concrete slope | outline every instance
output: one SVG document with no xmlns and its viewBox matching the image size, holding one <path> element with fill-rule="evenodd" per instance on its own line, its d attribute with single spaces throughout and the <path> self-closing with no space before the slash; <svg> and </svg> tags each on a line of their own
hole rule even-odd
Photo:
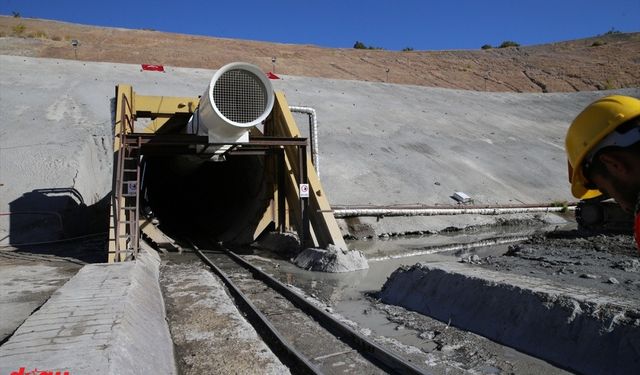
<svg viewBox="0 0 640 375">
<path fill-rule="evenodd" d="M 478 203 L 532 203 L 571 199 L 566 180 L 566 164 L 562 148 L 564 133 L 571 119 L 590 101 L 605 94 L 601 92 L 561 94 L 496 94 L 365 82 L 291 77 L 274 82 L 277 89 L 285 91 L 290 105 L 311 106 L 317 108 L 320 124 L 321 177 L 332 203 L 349 204 L 452 203 L 449 195 L 458 190 L 466 191 Z M 0 56 L 0 163 L 0 211 L 65 211 L 71 205 L 90 206 L 105 198 L 110 191 L 112 155 L 112 101 L 116 83 L 130 83 L 138 93 L 149 95 L 197 96 L 203 93 L 213 71 L 200 69 L 168 68 L 166 73 L 142 72 L 139 65 L 82 62 L 9 56 Z M 0 240 L 19 228 L 10 228 L 8 216 L 0 216 Z M 50 188 L 74 189 L 57 194 L 33 190 Z M 640 89 L 626 89 L 625 93 L 640 96 Z M 306 132 L 306 119 L 300 118 L 299 126 Z M 42 220 L 56 220 L 43 214 Z M 61 201 L 60 194 L 72 197 Z M 28 230 L 37 231 L 33 225 Z"/>
<path fill-rule="evenodd" d="M 147 372 L 170 375 L 176 373 L 172 341 L 165 317 L 165 311 L 159 283 L 159 273 L 160 257 L 154 252 L 143 252 L 137 261 L 115 264 L 91 264 L 84 267 L 52 296 L 40 309 L 32 314 L 0 348 L 0 368 L 5 375 L 24 367 L 27 373 L 42 373 L 39 371 L 54 371 L 51 373 L 90 374 L 142 374 Z"/>
<path fill-rule="evenodd" d="M 414 203 L 437 204 L 455 203 L 450 197 L 456 191 L 465 191 L 479 204 L 508 203 L 536 203 L 572 200 L 568 187 L 566 158 L 564 152 L 564 137 L 570 122 L 590 101 L 612 92 L 586 92 L 566 94 L 531 94 L 489 93 L 350 81 L 286 77 L 275 85 L 286 92 L 290 104 L 311 106 L 317 109 L 319 119 L 320 161 L 321 178 L 328 191 L 332 204 L 399 204 Z M 640 88 L 621 91 L 634 96 L 640 95 Z"/>
</svg>

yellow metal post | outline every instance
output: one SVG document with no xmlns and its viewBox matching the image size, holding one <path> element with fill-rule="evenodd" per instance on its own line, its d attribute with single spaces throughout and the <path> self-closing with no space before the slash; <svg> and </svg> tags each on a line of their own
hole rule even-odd
<svg viewBox="0 0 640 375">
<path fill-rule="evenodd" d="M 136 95 L 136 105 L 134 111 L 136 118 L 150 118 L 151 122 L 140 132 L 145 133 L 156 133 L 162 131 L 164 125 L 168 123 L 171 119 L 177 116 L 182 116 L 186 117 L 190 116 L 198 105 L 199 101 L 198 97 L 180 97 L 158 96 L 146 96 Z"/>
<path fill-rule="evenodd" d="M 318 246 L 325 248 L 329 243 L 344 249 L 347 248 L 337 222 L 334 217 L 324 190 L 311 161 L 311 158 L 307 158 L 307 175 L 309 186 L 309 201 L 311 228 Z M 276 92 L 273 116 L 274 135 L 286 137 L 300 138 L 301 134 L 290 111 L 285 95 L 281 92 Z M 298 173 L 300 166 L 293 146 L 285 147 L 286 153 L 288 177 L 288 185 L 287 194 L 290 207 L 295 209 L 296 205 L 290 202 L 299 200 L 299 189 L 295 177 Z"/>
<path fill-rule="evenodd" d="M 129 132 L 128 121 L 133 121 L 133 109 L 135 105 L 135 95 L 132 86 L 121 84 L 116 87 L 116 111 L 114 129 L 114 158 L 112 200 L 112 206 L 110 212 L 110 222 L 108 252 L 108 263 L 124 261 L 126 254 L 117 250 L 122 249 L 126 249 L 126 240 L 118 235 L 126 232 L 126 225 L 117 222 L 117 215 L 125 215 L 124 208 L 124 198 L 115 196 L 118 178 L 117 175 L 117 166 L 122 146 L 121 141 L 121 134 L 126 134 Z M 119 207 L 119 212 L 115 212 Z"/>
<path fill-rule="evenodd" d="M 116 111 L 114 131 L 114 172 L 112 193 L 114 197 L 112 201 L 112 208 L 110 212 L 110 218 L 108 262 L 116 262 L 125 260 L 126 254 L 123 250 L 127 248 L 126 240 L 120 235 L 125 234 L 134 235 L 127 232 L 128 228 L 125 224 L 117 224 L 117 217 L 125 217 L 124 204 L 124 198 L 115 196 L 119 188 L 117 172 L 119 158 L 122 151 L 121 135 L 133 132 L 135 120 L 142 118 L 150 118 L 151 121 L 141 133 L 154 133 L 164 130 L 163 127 L 173 119 L 179 116 L 183 118 L 190 116 L 198 105 L 199 99 L 194 97 L 141 96 L 136 94 L 130 85 L 121 84 L 116 87 Z"/>
</svg>

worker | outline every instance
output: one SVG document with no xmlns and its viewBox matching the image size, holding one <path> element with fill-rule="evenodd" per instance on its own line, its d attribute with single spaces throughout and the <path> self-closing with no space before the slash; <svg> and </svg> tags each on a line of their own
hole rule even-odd
<svg viewBox="0 0 640 375">
<path fill-rule="evenodd" d="M 611 95 L 597 100 L 585 108 L 574 120 L 568 130 L 565 143 L 569 166 L 569 178 L 572 194 L 578 199 L 590 199 L 601 196 L 614 198 L 623 210 L 635 214 L 634 229 L 636 244 L 640 252 L 640 100 L 629 96 Z"/>
</svg>

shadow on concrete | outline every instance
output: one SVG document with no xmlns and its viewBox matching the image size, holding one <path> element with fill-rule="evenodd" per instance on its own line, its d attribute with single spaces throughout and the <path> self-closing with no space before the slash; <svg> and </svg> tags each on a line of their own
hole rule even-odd
<svg viewBox="0 0 640 375">
<path fill-rule="evenodd" d="M 108 241 L 108 229 L 110 193 L 94 204 L 88 206 L 79 192 L 72 188 L 44 188 L 25 193 L 19 198 L 10 203 L 9 222 L 9 244 L 19 251 L 41 254 L 48 254 L 75 258 L 87 262 L 102 262 L 107 260 L 106 249 Z"/>
</svg>

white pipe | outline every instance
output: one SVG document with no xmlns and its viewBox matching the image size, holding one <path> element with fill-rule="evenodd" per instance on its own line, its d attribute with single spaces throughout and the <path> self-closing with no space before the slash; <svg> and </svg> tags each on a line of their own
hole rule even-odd
<svg viewBox="0 0 640 375">
<path fill-rule="evenodd" d="M 514 236 L 512 237 L 507 237 L 482 240 L 463 244 L 452 244 L 438 245 L 423 249 L 407 253 L 384 256 L 380 257 L 368 258 L 367 261 L 372 262 L 386 261 L 386 260 L 417 256 L 434 254 L 444 252 L 465 250 L 466 251 L 481 247 L 493 246 L 525 241 L 531 237 L 529 236 Z"/>
<path fill-rule="evenodd" d="M 522 207 L 500 208 L 436 208 L 414 209 L 404 209 L 400 208 L 394 209 L 334 209 L 333 212 L 335 218 L 371 216 L 377 217 L 384 216 L 425 216 L 448 215 L 474 214 L 479 215 L 494 215 L 522 213 L 541 212 L 563 212 L 567 210 L 575 210 L 575 206 L 569 206 L 567 207 Z"/>
<path fill-rule="evenodd" d="M 291 112 L 303 113 L 309 115 L 309 124 L 310 128 L 309 132 L 310 136 L 312 161 L 316 171 L 318 177 L 320 177 L 319 164 L 318 155 L 319 157 L 318 146 L 318 134 L 317 117 L 315 109 L 310 107 L 290 106 L 289 108 Z"/>
</svg>

